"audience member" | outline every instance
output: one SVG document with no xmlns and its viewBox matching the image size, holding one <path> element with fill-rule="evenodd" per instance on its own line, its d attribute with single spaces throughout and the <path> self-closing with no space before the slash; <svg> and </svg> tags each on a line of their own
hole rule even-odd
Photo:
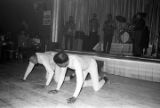
<svg viewBox="0 0 160 108">
<path fill-rule="evenodd" d="M 0 61 L 3 61 L 5 53 L 4 55 L 4 46 L 6 46 L 5 40 L 5 36 L 2 32 L 0 35 L 0 58 L 1 60 Z"/>
<path fill-rule="evenodd" d="M 0 44 L 1 42 L 1 59 L 4 63 L 6 60 L 9 60 L 13 58 L 13 52 L 15 45 L 14 41 L 12 39 L 11 32 L 6 32 L 8 33 L 5 33 L 2 35 L 1 36 L 0 42 L 1 40 Z"/>
<path fill-rule="evenodd" d="M 24 60 L 27 56 L 27 54 L 26 54 L 30 44 L 29 40 L 30 42 L 29 34 L 28 34 L 23 30 L 22 30 L 19 35 L 18 38 L 18 50 L 20 58 L 20 59 Z"/>
<path fill-rule="evenodd" d="M 37 34 L 32 38 L 32 47 L 35 52 L 40 51 L 41 51 L 41 41 L 40 36 L 41 35 Z"/>
</svg>

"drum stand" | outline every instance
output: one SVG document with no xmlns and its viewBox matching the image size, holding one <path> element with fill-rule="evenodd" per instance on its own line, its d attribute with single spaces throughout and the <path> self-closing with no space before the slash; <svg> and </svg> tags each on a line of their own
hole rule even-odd
<svg viewBox="0 0 160 108">
<path fill-rule="evenodd" d="M 121 36 L 122 44 L 121 55 L 124 56 L 123 52 L 124 50 L 124 44 L 129 40 L 129 36 L 128 32 L 124 32 Z"/>
<path fill-rule="evenodd" d="M 124 38 L 124 36 L 121 36 L 122 41 L 121 42 L 122 46 L 121 51 L 121 56 L 124 56 L 123 52 L 124 48 L 124 46 L 125 42 L 123 42 Z"/>
<path fill-rule="evenodd" d="M 124 56 L 123 52 L 124 46 L 124 42 L 122 42 L 121 54 L 121 56 Z"/>
</svg>

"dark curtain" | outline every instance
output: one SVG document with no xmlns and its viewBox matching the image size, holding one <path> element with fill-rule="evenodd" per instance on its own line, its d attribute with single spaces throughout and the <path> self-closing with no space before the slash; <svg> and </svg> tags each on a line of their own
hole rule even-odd
<svg viewBox="0 0 160 108">
<path fill-rule="evenodd" d="M 60 6 L 56 6 L 53 9 L 53 28 L 52 41 L 58 41 L 56 40 L 54 39 L 58 39 L 59 42 L 60 41 L 62 40 L 61 35 L 62 37 L 62 31 L 61 29 L 63 28 L 64 24 L 68 19 L 71 14 L 75 19 L 76 26 L 76 30 L 80 30 L 84 32 L 85 32 L 86 35 L 88 35 L 88 29 L 89 20 L 92 14 L 92 13 L 96 13 L 98 17 L 99 23 L 102 24 L 107 13 L 109 13 L 110 1 L 111 0 L 54 0 L 54 3 L 58 1 Z M 57 16 L 55 15 L 59 15 L 59 18 L 58 20 Z M 99 34 L 101 34 L 101 30 L 100 28 Z M 59 23 L 56 23 L 57 19 L 56 21 L 57 18 Z M 58 31 L 59 31 L 58 34 L 54 34 Z M 60 8 L 58 9 L 56 9 L 56 7 Z M 59 38 L 54 38 L 57 37 Z M 57 11 L 58 10 L 60 11 Z M 57 27 L 58 26 L 60 27 Z"/>
<path fill-rule="evenodd" d="M 158 31 L 159 24 L 160 14 L 160 4 L 159 0 L 152 0 L 149 5 L 147 5 L 146 9 L 148 6 L 149 10 L 148 8 L 149 13 L 148 11 L 149 14 L 147 18 L 148 24 L 150 28 L 150 43 L 151 45 L 156 44 L 157 44 L 158 38 L 158 34 L 159 36 Z"/>
</svg>

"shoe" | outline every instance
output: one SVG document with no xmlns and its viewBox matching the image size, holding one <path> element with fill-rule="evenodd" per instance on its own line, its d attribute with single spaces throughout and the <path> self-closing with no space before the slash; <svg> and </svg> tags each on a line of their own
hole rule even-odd
<svg viewBox="0 0 160 108">
<path fill-rule="evenodd" d="M 105 76 L 102 78 L 104 79 L 106 84 L 110 84 L 110 80 Z"/>
</svg>

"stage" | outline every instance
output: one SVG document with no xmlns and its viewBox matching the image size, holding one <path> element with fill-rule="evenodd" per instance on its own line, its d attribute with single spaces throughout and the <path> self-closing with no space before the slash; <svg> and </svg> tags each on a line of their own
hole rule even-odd
<svg viewBox="0 0 160 108">
<path fill-rule="evenodd" d="M 72 51 L 66 50 L 66 52 L 75 54 L 80 55 L 86 55 L 94 57 L 97 61 L 102 62 L 103 66 L 101 67 L 101 71 L 111 74 L 116 75 L 132 78 L 143 80 L 158 82 L 160 82 L 160 60 L 158 59 L 146 58 L 130 56 L 120 55 L 114 55 L 97 52 L 90 52 L 76 51 Z"/>
</svg>

